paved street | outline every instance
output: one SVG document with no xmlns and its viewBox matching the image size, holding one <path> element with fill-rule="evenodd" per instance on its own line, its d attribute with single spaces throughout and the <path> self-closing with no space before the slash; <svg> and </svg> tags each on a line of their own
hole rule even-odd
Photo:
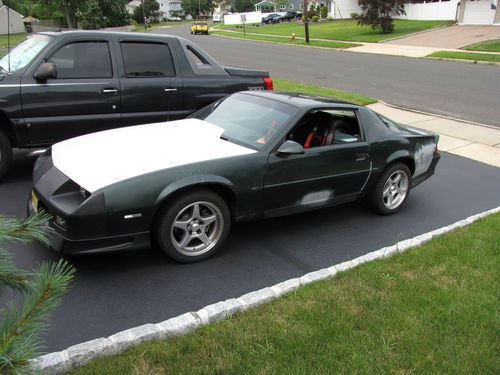
<svg viewBox="0 0 500 375">
<path fill-rule="evenodd" d="M 331 51 L 323 49 L 308 49 L 276 44 L 264 43 L 211 36 L 189 34 L 188 24 L 156 31 L 190 38 L 223 64 L 269 70 L 273 76 L 351 91 L 374 97 L 400 106 L 492 125 L 500 126 L 500 117 L 498 113 L 498 98 L 500 98 L 500 67 L 496 66 L 468 64 L 464 63 L 350 52 L 346 51 Z"/>
<path fill-rule="evenodd" d="M 500 205 L 500 175 L 497 168 L 445 153 L 434 177 L 413 191 L 404 210 L 392 217 L 381 217 L 373 214 L 360 203 L 284 218 L 242 224 L 234 227 L 223 250 L 212 259 L 192 265 L 182 265 L 175 263 L 155 249 L 134 252 L 74 257 L 69 259 L 77 268 L 76 280 L 51 322 L 51 327 L 47 337 L 48 351 L 58 350 L 83 341 L 109 335 L 128 328 L 150 322 L 158 322 L 221 300 L 240 295 L 327 266 L 347 260 L 396 242 L 454 222 L 480 212 Z M 24 153 L 17 153 L 15 171 L 0 186 L 0 211 L 5 214 L 21 216 L 25 213 L 26 201 L 31 188 L 30 176 L 33 159 L 27 158 Z M 24 268 L 32 267 L 42 260 L 60 259 L 57 253 L 37 245 L 19 246 L 13 248 L 17 263 Z"/>
</svg>

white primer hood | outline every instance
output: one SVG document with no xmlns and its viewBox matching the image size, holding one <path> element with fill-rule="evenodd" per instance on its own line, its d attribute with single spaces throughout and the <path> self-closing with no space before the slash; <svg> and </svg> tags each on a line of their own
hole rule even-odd
<svg viewBox="0 0 500 375">
<path fill-rule="evenodd" d="M 56 144 L 52 146 L 52 157 L 54 166 L 72 180 L 91 193 L 99 189 L 117 182 L 148 173 L 164 169 L 192 163 L 254 153 L 254 150 L 220 139 L 224 129 L 202 120 L 194 119 L 185 119 L 176 121 L 150 124 L 120 128 L 86 135 L 70 139 Z"/>
</svg>

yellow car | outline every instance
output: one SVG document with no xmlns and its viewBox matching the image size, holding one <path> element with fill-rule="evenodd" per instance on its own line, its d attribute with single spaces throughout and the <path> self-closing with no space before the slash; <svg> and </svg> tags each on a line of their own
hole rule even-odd
<svg viewBox="0 0 500 375">
<path fill-rule="evenodd" d="M 208 24 L 205 22 L 203 22 L 195 21 L 191 27 L 191 34 L 203 34 L 208 35 Z"/>
</svg>

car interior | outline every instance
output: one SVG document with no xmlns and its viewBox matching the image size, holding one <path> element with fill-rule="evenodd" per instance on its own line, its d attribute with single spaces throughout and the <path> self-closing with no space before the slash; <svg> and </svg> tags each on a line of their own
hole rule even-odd
<svg viewBox="0 0 500 375">
<path fill-rule="evenodd" d="M 361 141 L 361 136 L 360 129 L 355 112 L 351 110 L 316 110 L 306 114 L 298 123 L 294 129 L 288 134 L 287 139 L 292 140 L 300 144 L 306 149 L 337 144 L 343 144 Z"/>
</svg>

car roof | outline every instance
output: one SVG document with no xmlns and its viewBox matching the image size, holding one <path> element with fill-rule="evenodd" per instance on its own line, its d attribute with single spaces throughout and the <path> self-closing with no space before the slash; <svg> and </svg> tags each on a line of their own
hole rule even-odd
<svg viewBox="0 0 500 375">
<path fill-rule="evenodd" d="M 254 90 L 250 91 L 245 91 L 240 93 L 262 97 L 278 101 L 298 107 L 305 108 L 326 106 L 347 107 L 360 107 L 359 105 L 331 98 L 310 95 L 298 92 L 280 91 L 259 91 Z"/>
<path fill-rule="evenodd" d="M 101 36 L 104 34 L 109 34 L 127 36 L 132 36 L 137 37 L 139 33 L 133 32 L 126 32 L 110 31 L 88 30 L 70 30 L 66 31 L 62 30 L 60 31 L 53 31 L 39 32 L 38 34 L 46 35 L 55 37 L 72 36 Z M 179 37 L 167 34 L 145 33 L 141 33 L 141 37 L 145 37 L 152 36 L 156 37 L 160 36 L 174 38 L 179 38 Z"/>
</svg>

